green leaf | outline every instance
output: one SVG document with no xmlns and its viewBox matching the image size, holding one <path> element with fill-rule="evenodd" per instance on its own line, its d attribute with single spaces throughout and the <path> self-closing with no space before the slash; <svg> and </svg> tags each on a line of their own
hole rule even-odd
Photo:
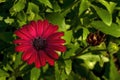
<svg viewBox="0 0 120 80">
<path fill-rule="evenodd" d="M 3 19 L 3 16 L 0 16 L 0 21 L 4 20 Z"/>
<path fill-rule="evenodd" d="M 100 80 L 100 78 L 96 76 L 95 77 L 95 73 L 94 75 L 93 72 L 88 68 L 86 64 L 80 63 L 82 64 L 77 63 L 79 64 L 73 64 L 77 66 L 75 66 L 76 71 L 79 75 L 87 80 Z M 81 80 L 83 79 L 79 79 L 77 80 Z M 74 78 L 74 80 L 75 80 L 75 79 Z"/>
<path fill-rule="evenodd" d="M 120 26 L 114 23 L 111 24 L 111 26 L 106 25 L 106 24 L 101 21 L 94 21 L 91 23 L 93 27 L 103 32 L 104 33 L 108 34 L 115 37 L 120 37 Z"/>
<path fill-rule="evenodd" d="M 53 5 L 52 3 L 54 11 L 55 12 L 60 12 L 61 10 L 61 9 L 58 3 L 56 2 L 58 1 L 54 1 Z"/>
<path fill-rule="evenodd" d="M 64 67 L 64 63 L 63 65 L 64 61 L 63 63 L 59 62 L 56 62 L 55 65 L 55 80 L 66 80 L 67 78 L 67 76 L 64 69 L 66 69 Z"/>
<path fill-rule="evenodd" d="M 28 20 L 28 21 L 35 20 L 36 20 L 36 16 L 38 20 L 40 17 L 40 19 L 42 18 L 38 15 L 39 11 L 39 6 L 31 2 L 29 2 L 28 5 L 27 13 L 28 17 L 27 16 Z"/>
<path fill-rule="evenodd" d="M 116 43 L 112 42 L 109 42 L 109 43 L 107 48 L 110 54 L 113 54 L 119 51 L 119 47 Z"/>
<path fill-rule="evenodd" d="M 83 55 L 82 55 L 77 58 L 82 59 L 85 61 L 86 65 L 89 65 L 87 66 L 91 69 L 93 69 L 96 63 L 97 62 L 101 62 L 101 58 L 103 62 L 108 62 L 110 60 L 108 58 L 101 55 L 102 56 L 90 54 L 85 54 Z"/>
<path fill-rule="evenodd" d="M 0 70 L 0 77 L 4 77 L 2 76 L 7 77 L 9 76 L 9 74 L 1 69 Z"/>
<path fill-rule="evenodd" d="M 58 63 L 55 63 L 55 80 L 61 80 L 61 75 L 59 70 Z"/>
<path fill-rule="evenodd" d="M 41 3 L 42 3 L 47 6 L 51 8 L 52 8 L 52 5 L 49 0 L 37 0 Z"/>
<path fill-rule="evenodd" d="M 18 2 L 14 4 L 10 10 L 10 14 L 13 15 L 18 12 L 22 11 L 24 9 L 26 2 L 26 0 L 19 0 Z"/>
<path fill-rule="evenodd" d="M 116 19 L 116 23 L 120 25 L 120 20 L 117 16 Z"/>
<path fill-rule="evenodd" d="M 26 22 L 26 15 L 24 11 L 22 11 L 18 13 L 17 16 L 18 20 L 23 21 L 21 22 Z"/>
<path fill-rule="evenodd" d="M 71 73 L 72 69 L 72 61 L 70 60 L 66 60 L 65 63 L 65 70 L 67 75 L 69 75 Z"/>
<path fill-rule="evenodd" d="M 82 0 L 80 4 L 79 13 L 80 16 L 84 11 L 88 9 L 89 5 L 88 0 Z"/>
<path fill-rule="evenodd" d="M 8 70 L 13 72 L 14 71 L 12 67 L 9 65 L 11 64 L 7 64 L 6 66 L 7 70 Z"/>
<path fill-rule="evenodd" d="M 29 13 L 27 14 L 29 14 L 27 18 L 28 18 L 28 21 L 34 20 L 35 16 L 35 13 L 31 11 L 29 11 Z"/>
<path fill-rule="evenodd" d="M 15 59 L 14 66 L 15 68 L 19 66 L 22 62 L 21 58 L 22 54 L 23 53 L 18 53 L 17 55 L 17 52 L 15 56 L 14 54 Z"/>
<path fill-rule="evenodd" d="M 24 11 L 22 11 L 18 13 L 17 16 L 18 19 L 17 20 L 19 24 L 19 26 L 22 26 L 26 24 L 27 18 L 27 17 Z"/>
<path fill-rule="evenodd" d="M 109 4 L 107 1 L 103 0 L 99 0 L 99 2 L 105 6 L 109 12 L 111 14 L 112 14 L 114 9 L 115 9 L 116 5 L 117 4 L 113 2 L 109 2 Z"/>
<path fill-rule="evenodd" d="M 49 65 L 47 63 L 42 69 L 44 73 L 47 72 L 48 68 L 49 70 Z"/>
<path fill-rule="evenodd" d="M 91 72 L 88 73 L 89 77 L 88 79 L 91 80 L 101 80 L 99 77 L 95 76 L 95 74 Z"/>
<path fill-rule="evenodd" d="M 81 76 L 77 74 L 72 71 L 70 75 L 69 75 L 67 80 L 81 80 Z"/>
<path fill-rule="evenodd" d="M 112 14 L 111 14 L 106 10 L 93 5 L 92 6 L 96 11 L 98 15 L 106 25 L 110 26 L 112 23 Z"/>
<path fill-rule="evenodd" d="M 39 13 L 39 6 L 31 2 L 29 2 L 28 5 L 27 14 L 30 10 L 31 11 L 35 13 Z"/>
<path fill-rule="evenodd" d="M 116 67 L 114 63 L 112 54 L 111 53 L 110 65 L 110 69 L 109 80 L 119 80 L 120 78 L 119 74 Z"/>
<path fill-rule="evenodd" d="M 63 59 L 70 58 L 72 56 L 74 56 L 76 51 L 79 47 L 79 44 L 77 43 L 75 44 L 69 44 L 67 47 L 69 50 L 66 51 L 63 56 L 65 58 Z"/>
<path fill-rule="evenodd" d="M 89 30 L 88 29 L 83 27 L 83 31 L 82 40 L 86 41 L 86 39 L 89 33 Z"/>
<path fill-rule="evenodd" d="M 70 31 L 65 31 L 63 38 L 67 41 L 66 42 L 65 44 L 69 44 L 70 43 L 73 36 L 72 35 L 72 30 L 68 30 Z"/>
<path fill-rule="evenodd" d="M 6 80 L 6 77 L 0 77 L 0 80 Z"/>
<path fill-rule="evenodd" d="M 63 16 L 59 13 L 50 13 L 49 15 L 48 13 L 46 18 L 52 23 L 59 26 L 59 30 L 65 31 L 66 29 L 65 19 L 64 16 Z"/>
<path fill-rule="evenodd" d="M 12 76 L 8 79 L 11 80 L 15 80 L 17 78 L 14 76 Z"/>
<path fill-rule="evenodd" d="M 31 73 L 30 80 L 38 80 L 38 79 L 40 75 L 40 69 L 34 68 L 32 68 Z"/>
<path fill-rule="evenodd" d="M 6 2 L 6 0 L 0 0 L 0 3 Z"/>
<path fill-rule="evenodd" d="M 7 17 L 8 18 L 4 19 L 5 23 L 10 24 L 12 24 L 14 21 L 14 19 Z"/>
<path fill-rule="evenodd" d="M 61 80 L 66 80 L 67 78 L 67 76 L 64 70 L 62 70 L 61 75 Z"/>
</svg>

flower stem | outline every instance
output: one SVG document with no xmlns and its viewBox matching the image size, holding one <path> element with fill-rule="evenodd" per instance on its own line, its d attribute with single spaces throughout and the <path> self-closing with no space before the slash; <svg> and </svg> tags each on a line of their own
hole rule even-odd
<svg viewBox="0 0 120 80">
<path fill-rule="evenodd" d="M 82 53 L 91 46 L 89 45 L 84 48 L 79 52 L 77 52 L 79 53 L 75 55 L 68 58 L 64 59 L 65 60 L 73 59 L 81 55 L 81 53 Z"/>
</svg>

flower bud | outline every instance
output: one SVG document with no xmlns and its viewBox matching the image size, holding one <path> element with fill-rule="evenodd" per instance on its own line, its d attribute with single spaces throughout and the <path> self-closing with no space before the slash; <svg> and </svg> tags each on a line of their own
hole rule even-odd
<svg viewBox="0 0 120 80">
<path fill-rule="evenodd" d="M 96 46 L 103 42 L 105 39 L 105 34 L 104 34 L 101 32 L 97 31 L 96 33 L 91 33 L 87 36 L 87 40 L 86 40 L 88 44 L 93 45 L 91 46 Z"/>
<path fill-rule="evenodd" d="M 118 45 L 116 43 L 110 42 L 107 48 L 109 52 L 113 54 L 117 52 L 119 49 Z"/>
</svg>

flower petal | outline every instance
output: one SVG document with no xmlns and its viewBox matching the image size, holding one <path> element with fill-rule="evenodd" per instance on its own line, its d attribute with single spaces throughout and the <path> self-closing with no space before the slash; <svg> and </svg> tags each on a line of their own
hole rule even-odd
<svg viewBox="0 0 120 80">
<path fill-rule="evenodd" d="M 43 23 L 44 28 L 43 29 L 43 33 L 46 33 L 46 31 L 49 27 L 49 25 L 48 20 L 44 20 Z"/>
<path fill-rule="evenodd" d="M 65 43 L 65 40 L 61 39 L 57 39 L 55 40 L 47 40 L 48 45 L 59 45 Z"/>
<path fill-rule="evenodd" d="M 34 38 L 37 36 L 35 26 L 32 26 L 31 24 L 27 25 L 30 26 L 26 29 L 28 29 L 28 33 Z M 35 23 L 35 22 L 34 21 L 34 23 Z M 36 24 L 36 26 L 37 26 L 37 25 Z"/>
<path fill-rule="evenodd" d="M 22 56 L 22 60 L 26 61 L 27 60 L 31 57 L 34 52 L 32 48 L 30 48 L 25 51 L 24 52 Z"/>
<path fill-rule="evenodd" d="M 13 43 L 16 44 L 31 44 L 31 41 L 20 39 L 16 39 L 18 40 L 14 40 Z"/>
<path fill-rule="evenodd" d="M 64 32 L 57 32 L 53 34 L 48 37 L 47 40 L 49 40 L 60 39 L 60 36 L 61 38 L 64 34 Z"/>
<path fill-rule="evenodd" d="M 51 45 L 49 46 L 48 44 L 47 48 L 58 51 L 65 52 L 66 51 L 66 47 L 62 45 Z"/>
<path fill-rule="evenodd" d="M 52 67 L 54 64 L 54 59 L 51 58 L 47 55 L 45 55 L 47 61 Z"/>
<path fill-rule="evenodd" d="M 23 44 L 25 45 L 19 45 L 15 47 L 15 51 L 18 52 L 23 52 L 27 50 L 33 46 L 29 45 Z"/>
<path fill-rule="evenodd" d="M 18 30 L 14 32 L 16 33 L 15 34 L 22 39 L 28 40 L 31 39 L 19 30 Z"/>
<path fill-rule="evenodd" d="M 37 51 L 33 50 L 33 52 L 31 56 L 27 61 L 28 64 L 33 64 L 31 63 L 35 62 L 37 55 Z"/>
<path fill-rule="evenodd" d="M 37 22 L 37 36 L 41 37 L 40 36 L 43 34 L 44 24 L 43 26 L 43 21 L 39 20 Z"/>
<path fill-rule="evenodd" d="M 44 51 L 40 50 L 38 54 L 40 58 L 41 66 L 45 66 L 46 62 L 45 55 L 46 55 Z"/>
<path fill-rule="evenodd" d="M 58 55 L 54 50 L 46 48 L 46 52 L 48 56 L 54 59 L 58 59 L 60 57 Z"/>
<path fill-rule="evenodd" d="M 35 61 L 35 64 L 36 68 L 40 68 L 41 66 L 40 59 L 37 57 Z"/>
<path fill-rule="evenodd" d="M 22 39 L 28 40 L 33 38 L 32 37 L 29 33 L 27 29 L 28 27 L 28 25 L 24 25 L 22 28 L 15 31 L 15 34 Z"/>
<path fill-rule="evenodd" d="M 58 30 L 58 26 L 55 26 L 51 24 L 49 24 L 48 28 L 46 30 L 43 35 L 43 38 L 46 38 L 54 33 Z"/>
</svg>

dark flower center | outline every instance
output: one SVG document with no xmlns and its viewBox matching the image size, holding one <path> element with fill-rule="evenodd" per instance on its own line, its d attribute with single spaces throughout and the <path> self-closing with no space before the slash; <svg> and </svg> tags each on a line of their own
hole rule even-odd
<svg viewBox="0 0 120 80">
<path fill-rule="evenodd" d="M 46 40 L 39 37 L 37 38 L 35 38 L 33 42 L 33 44 L 34 48 L 38 51 L 45 48 L 46 44 Z"/>
</svg>

